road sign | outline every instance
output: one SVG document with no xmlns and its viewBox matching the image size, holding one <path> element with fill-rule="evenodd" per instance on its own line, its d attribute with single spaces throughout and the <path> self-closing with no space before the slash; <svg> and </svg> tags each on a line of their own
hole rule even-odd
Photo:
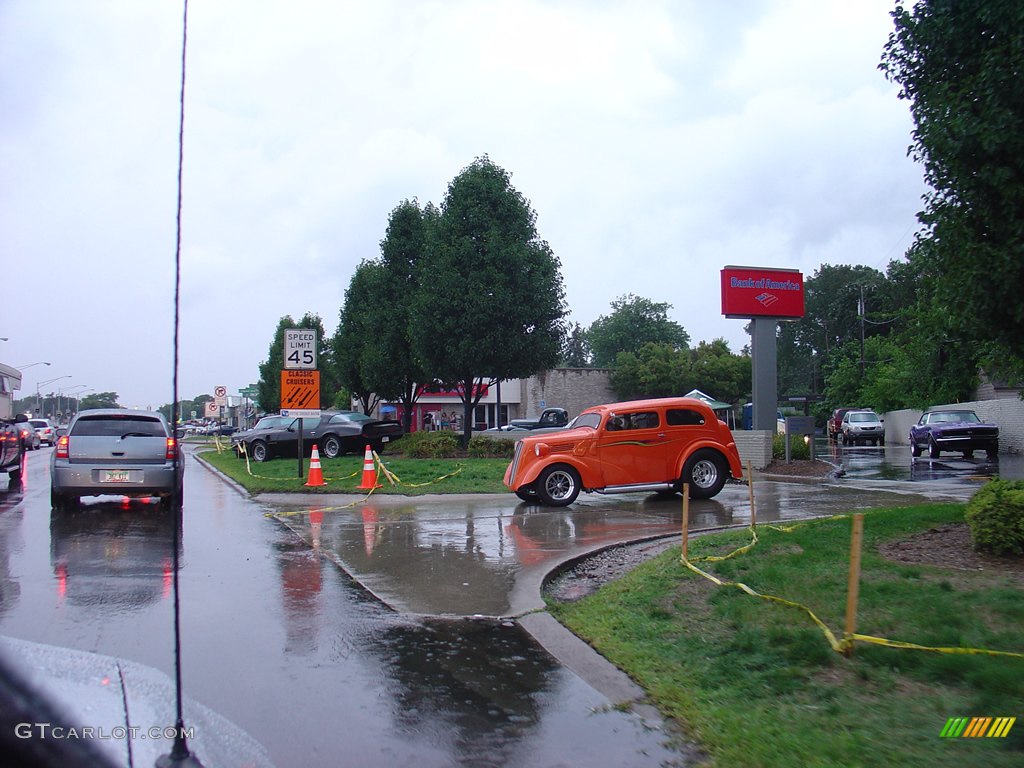
<svg viewBox="0 0 1024 768">
<path fill-rule="evenodd" d="M 219 385 L 214 388 L 215 403 L 222 408 L 227 405 L 227 386 Z"/>
<path fill-rule="evenodd" d="M 297 414 L 298 410 L 320 410 L 320 372 L 316 370 L 282 370 L 281 375 L 281 411 L 293 416 L 314 414 Z"/>
<path fill-rule="evenodd" d="M 205 417 L 215 417 L 219 416 L 220 410 L 220 406 L 214 401 L 207 401 L 205 407 Z"/>
<path fill-rule="evenodd" d="M 317 335 L 315 329 L 286 329 L 284 333 L 284 368 L 290 370 L 315 370 L 317 366 Z"/>
</svg>

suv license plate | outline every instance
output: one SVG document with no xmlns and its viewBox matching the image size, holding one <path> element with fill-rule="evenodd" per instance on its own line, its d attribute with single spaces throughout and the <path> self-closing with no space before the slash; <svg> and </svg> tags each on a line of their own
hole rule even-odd
<svg viewBox="0 0 1024 768">
<path fill-rule="evenodd" d="M 136 477 L 137 472 L 130 470 L 101 470 L 100 475 L 99 482 L 104 483 L 124 483 L 139 482 L 139 478 Z"/>
<path fill-rule="evenodd" d="M 389 442 L 389 436 L 383 436 L 382 438 L 382 442 L 384 443 Z"/>
</svg>

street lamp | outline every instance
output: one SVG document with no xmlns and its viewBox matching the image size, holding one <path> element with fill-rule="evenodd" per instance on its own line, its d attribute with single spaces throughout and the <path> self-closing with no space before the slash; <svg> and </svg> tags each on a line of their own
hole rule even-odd
<svg viewBox="0 0 1024 768">
<path fill-rule="evenodd" d="M 63 379 L 72 377 L 72 375 L 65 375 L 41 382 L 37 382 L 36 388 L 37 392 L 37 400 L 36 411 L 38 411 L 40 416 L 42 416 L 40 398 L 40 387 L 47 384 Z"/>
<path fill-rule="evenodd" d="M 18 366 L 14 366 L 19 370 L 24 370 L 33 366 L 41 364 L 48 366 L 52 363 L 44 361 L 40 361 L 38 362 L 34 362 L 29 364 Z"/>
<path fill-rule="evenodd" d="M 78 412 L 81 398 L 84 395 L 91 392 L 93 392 L 96 390 L 89 388 L 91 389 L 86 389 L 81 392 L 77 393 L 75 400 L 75 415 Z"/>
<path fill-rule="evenodd" d="M 62 414 L 61 409 L 61 398 L 62 394 L 69 394 L 69 406 L 71 401 L 70 393 L 75 390 L 85 389 L 89 385 L 81 384 L 73 386 L 67 390 L 59 389 L 58 392 L 58 399 L 56 416 L 60 419 Z"/>
</svg>

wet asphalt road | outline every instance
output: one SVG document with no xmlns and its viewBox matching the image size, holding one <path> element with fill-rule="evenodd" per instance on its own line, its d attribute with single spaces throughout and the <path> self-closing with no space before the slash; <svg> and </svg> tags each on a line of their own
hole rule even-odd
<svg viewBox="0 0 1024 768">
<path fill-rule="evenodd" d="M 652 766 L 683 763 L 684 757 L 651 722 L 613 707 L 596 678 L 586 681 L 547 653 L 511 617 L 529 614 L 524 623 L 537 625 L 542 576 L 566 559 L 622 541 L 677 533 L 681 523 L 681 499 L 585 496 L 570 509 L 544 513 L 507 497 L 434 498 L 413 503 L 380 498 L 345 510 L 329 496 L 310 508 L 307 497 L 256 502 L 245 498 L 189 457 L 182 528 L 181 569 L 184 687 L 191 696 L 242 726 L 265 746 L 278 766 L 561 766 Z M 6 494 L 0 506 L 0 634 L 132 659 L 172 674 L 171 522 L 150 503 L 109 501 L 89 504 L 79 514 L 52 516 L 48 505 L 48 449 L 30 453 L 24 489 Z M 840 457 L 848 476 L 825 484 L 755 481 L 758 521 L 793 519 L 874 506 L 968 497 L 991 469 L 982 462 L 929 462 L 912 470 L 906 445 L 846 450 Z M 691 505 L 692 529 L 750 523 L 749 489 L 733 484 L 715 499 Z M 1012 476 L 1021 468 L 1018 457 L 1007 457 L 998 470 Z"/>
</svg>

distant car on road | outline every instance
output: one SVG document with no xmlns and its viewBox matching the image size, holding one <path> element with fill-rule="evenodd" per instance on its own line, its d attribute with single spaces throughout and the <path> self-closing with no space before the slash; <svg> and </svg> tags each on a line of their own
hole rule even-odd
<svg viewBox="0 0 1024 768">
<path fill-rule="evenodd" d="M 29 422 L 33 427 L 38 435 L 41 443 L 44 443 L 49 446 L 53 446 L 58 438 L 55 428 L 48 419 L 30 419 Z"/>
<path fill-rule="evenodd" d="M 82 411 L 73 418 L 67 434 L 59 438 L 51 459 L 51 506 L 56 510 L 75 509 L 82 496 L 117 495 L 132 497 L 159 497 L 163 508 L 169 511 L 181 508 L 183 487 L 183 463 L 178 443 L 163 415 L 154 411 L 119 409 L 94 409 Z"/>
<path fill-rule="evenodd" d="M 971 458 L 974 450 L 984 450 L 989 459 L 996 459 L 998 454 L 999 426 L 994 424 L 983 423 L 973 410 L 959 409 L 941 409 L 926 412 L 921 416 L 918 423 L 910 428 L 909 438 L 912 456 L 917 457 L 926 449 L 930 458 L 939 458 L 942 452 L 962 452 L 965 458 Z"/>
<path fill-rule="evenodd" d="M 686 483 L 691 498 L 704 499 L 717 495 L 729 477 L 742 479 L 742 466 L 732 433 L 704 401 L 692 398 L 661 398 L 609 404 L 585 409 L 565 430 L 523 437 L 516 444 L 513 460 L 507 469 L 503 482 L 522 499 L 552 506 L 565 506 L 574 502 L 581 490 L 606 494 L 632 492 L 678 493 Z"/>
<path fill-rule="evenodd" d="M 841 422 L 840 431 L 844 444 L 853 445 L 861 444 L 884 445 L 884 426 L 880 418 L 873 410 L 850 410 L 845 413 Z"/>
<path fill-rule="evenodd" d="M 16 427 L 20 433 L 23 450 L 36 450 L 40 448 L 41 443 L 39 435 L 29 421 L 16 422 Z"/>
</svg>

